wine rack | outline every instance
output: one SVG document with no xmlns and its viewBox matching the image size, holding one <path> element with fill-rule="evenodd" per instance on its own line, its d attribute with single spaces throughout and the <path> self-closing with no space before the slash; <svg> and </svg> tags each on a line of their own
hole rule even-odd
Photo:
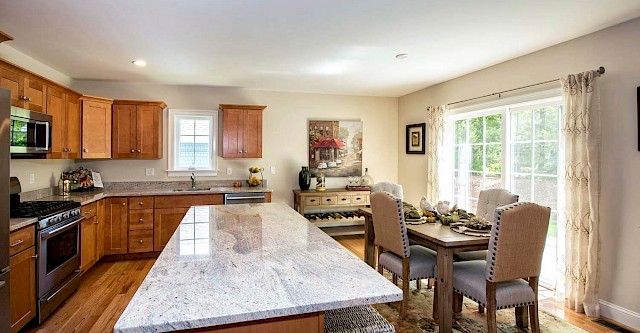
<svg viewBox="0 0 640 333">
<path fill-rule="evenodd" d="M 349 191 L 342 189 L 329 189 L 325 191 L 320 191 L 310 190 L 306 191 L 294 190 L 294 209 L 314 224 L 331 236 L 352 235 L 364 233 L 364 218 L 357 213 L 357 209 L 369 206 L 369 191 Z"/>
</svg>

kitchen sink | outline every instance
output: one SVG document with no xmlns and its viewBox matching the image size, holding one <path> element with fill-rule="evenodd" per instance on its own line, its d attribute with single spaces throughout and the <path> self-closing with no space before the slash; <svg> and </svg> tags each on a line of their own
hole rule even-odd
<svg viewBox="0 0 640 333">
<path fill-rule="evenodd" d="M 184 192 L 201 191 L 210 191 L 213 189 L 209 188 L 188 188 L 186 189 L 175 189 L 172 191 L 177 192 Z"/>
</svg>

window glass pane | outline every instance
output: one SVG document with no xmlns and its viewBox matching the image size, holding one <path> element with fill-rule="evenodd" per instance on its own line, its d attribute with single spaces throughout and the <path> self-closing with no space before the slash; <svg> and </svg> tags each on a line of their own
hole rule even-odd
<svg viewBox="0 0 640 333">
<path fill-rule="evenodd" d="M 481 145 L 473 145 L 475 146 L 471 146 L 472 158 L 471 168 L 470 169 L 474 171 L 483 171 L 483 146 Z"/>
<path fill-rule="evenodd" d="M 511 155 L 512 172 L 525 173 L 531 173 L 531 143 L 516 143 L 512 145 L 512 157 Z"/>
<path fill-rule="evenodd" d="M 482 190 L 483 186 L 483 177 L 482 173 L 470 172 L 469 175 L 469 181 L 470 185 L 469 198 L 472 199 L 477 199 L 480 191 Z"/>
<path fill-rule="evenodd" d="M 558 145 L 557 141 L 552 143 L 535 143 L 535 158 L 534 169 L 535 173 L 540 174 L 550 174 L 554 175 L 557 174 L 558 156 Z"/>
<path fill-rule="evenodd" d="M 464 195 L 466 191 L 465 192 L 463 181 L 464 180 L 460 179 L 461 172 L 455 170 L 454 175 L 454 195 Z"/>
<path fill-rule="evenodd" d="M 497 114 L 495 115 L 488 116 L 485 118 L 486 126 L 486 143 L 500 143 L 501 141 L 502 129 L 502 125 L 501 114 Z"/>
<path fill-rule="evenodd" d="M 531 175 L 513 175 L 511 178 L 511 187 L 512 187 L 511 191 L 515 194 L 519 195 L 519 201 L 531 201 Z"/>
<path fill-rule="evenodd" d="M 550 218 L 548 232 L 547 236 L 556 237 L 557 237 L 557 214 L 556 212 L 552 212 L 550 216 Z"/>
<path fill-rule="evenodd" d="M 180 143 L 193 143 L 194 141 L 194 136 L 189 136 L 181 135 L 180 138 Z"/>
<path fill-rule="evenodd" d="M 194 131 L 195 121 L 192 119 L 179 118 L 179 129 L 180 135 L 194 135 Z"/>
<path fill-rule="evenodd" d="M 482 143 L 483 141 L 483 117 L 476 117 L 478 118 L 473 118 L 469 120 L 469 142 L 472 143 Z"/>
<path fill-rule="evenodd" d="M 502 146 L 503 145 L 499 144 L 486 145 L 486 172 L 491 172 L 502 173 L 502 160 L 501 158 Z"/>
<path fill-rule="evenodd" d="M 452 205 L 458 205 L 456 206 L 461 207 L 465 206 L 464 199 L 462 197 L 458 196 L 454 196 L 453 202 Z"/>
<path fill-rule="evenodd" d="M 454 148 L 454 163 L 453 168 L 457 170 L 460 170 L 462 167 L 461 163 L 462 159 L 462 157 L 463 147 L 460 145 L 456 145 Z"/>
<path fill-rule="evenodd" d="M 455 143 L 457 144 L 466 142 L 466 120 L 460 120 L 455 122 Z"/>
<path fill-rule="evenodd" d="M 557 183 L 559 178 L 555 177 L 535 176 L 534 189 L 534 194 L 535 202 L 541 205 L 549 207 L 553 210 L 557 210 L 558 188 Z"/>
<path fill-rule="evenodd" d="M 207 119 L 202 119 L 200 120 L 196 120 L 195 123 L 195 130 L 194 134 L 197 135 L 209 135 L 210 121 Z"/>
<path fill-rule="evenodd" d="M 531 110 L 526 110 L 522 111 L 518 111 L 512 112 L 511 117 L 511 135 L 513 141 L 530 141 L 532 138 L 532 121 Z"/>
<path fill-rule="evenodd" d="M 484 189 L 503 188 L 505 187 L 502 183 L 502 179 L 500 174 L 486 174 L 485 177 L 484 185 Z"/>
<path fill-rule="evenodd" d="M 549 107 L 546 107 L 534 110 L 535 130 L 535 140 L 557 140 L 559 136 L 559 123 L 558 125 L 559 117 L 559 106 L 553 106 Z"/>
<path fill-rule="evenodd" d="M 470 200 L 469 198 L 469 202 L 465 210 L 466 210 L 469 212 L 476 212 L 477 210 L 477 204 L 478 200 L 476 199 L 471 198 Z"/>
</svg>

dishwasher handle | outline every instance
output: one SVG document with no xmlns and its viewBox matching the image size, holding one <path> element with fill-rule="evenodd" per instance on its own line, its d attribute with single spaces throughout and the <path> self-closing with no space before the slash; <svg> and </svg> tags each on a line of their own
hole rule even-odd
<svg viewBox="0 0 640 333">
<path fill-rule="evenodd" d="M 260 199 L 266 199 L 266 197 L 264 196 L 245 196 L 239 197 L 233 196 L 235 197 L 226 197 L 226 200 L 243 200 Z"/>
</svg>

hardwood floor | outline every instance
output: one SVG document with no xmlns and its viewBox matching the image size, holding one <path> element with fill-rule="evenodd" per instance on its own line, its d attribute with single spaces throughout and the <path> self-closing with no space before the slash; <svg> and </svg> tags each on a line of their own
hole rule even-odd
<svg viewBox="0 0 640 333">
<path fill-rule="evenodd" d="M 28 325 L 22 332 L 62 332 L 66 333 L 105 332 L 113 332 L 113 326 L 155 262 L 155 258 L 117 261 L 100 261 L 84 275 L 79 290 L 74 294 L 40 326 Z M 540 308 L 561 318 L 587 331 L 600 333 L 616 331 L 596 323 L 587 317 L 564 308 L 561 304 L 556 303 L 550 296 L 551 291 L 541 291 Z M 337 237 L 338 242 L 357 256 L 363 259 L 364 251 L 364 242 L 362 236 Z"/>
</svg>

